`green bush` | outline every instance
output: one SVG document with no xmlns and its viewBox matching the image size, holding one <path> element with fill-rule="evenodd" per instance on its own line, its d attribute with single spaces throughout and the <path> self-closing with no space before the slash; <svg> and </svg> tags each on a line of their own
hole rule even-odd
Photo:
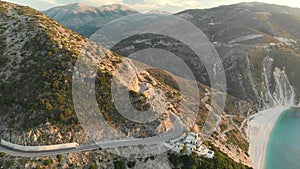
<svg viewBox="0 0 300 169">
<path fill-rule="evenodd" d="M 135 161 L 130 161 L 127 163 L 127 167 L 130 168 L 134 168 L 134 167 L 136 163 Z"/>
<path fill-rule="evenodd" d="M 182 149 L 180 151 L 181 154 L 186 154 L 188 152 L 187 147 L 186 145 L 183 145 Z"/>
<path fill-rule="evenodd" d="M 6 154 L 5 152 L 0 152 L 0 157 L 4 157 Z"/>
<path fill-rule="evenodd" d="M 62 154 L 58 154 L 57 156 L 58 162 L 61 162 L 63 157 Z"/>
<path fill-rule="evenodd" d="M 51 161 L 48 159 L 44 161 L 44 165 L 46 165 L 47 166 L 51 164 Z"/>
<path fill-rule="evenodd" d="M 117 169 L 126 169 L 125 165 L 125 161 L 123 160 L 117 160 L 119 161 L 114 161 L 114 168 Z"/>
<path fill-rule="evenodd" d="M 6 161 L 5 163 L 5 167 L 8 168 L 10 168 L 12 164 L 12 162 L 10 161 Z"/>
<path fill-rule="evenodd" d="M 28 160 L 24 158 L 21 160 L 21 164 L 24 165 L 26 164 Z"/>
<path fill-rule="evenodd" d="M 97 165 L 94 163 L 88 168 L 93 169 L 97 169 Z"/>
</svg>

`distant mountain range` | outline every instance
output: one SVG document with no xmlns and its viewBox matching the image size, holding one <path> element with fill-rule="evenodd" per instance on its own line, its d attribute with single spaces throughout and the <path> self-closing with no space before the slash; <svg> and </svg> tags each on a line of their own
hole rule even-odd
<svg viewBox="0 0 300 169">
<path fill-rule="evenodd" d="M 128 15 L 137 13 L 137 12 L 123 5 L 116 4 L 99 7 L 94 7 L 81 3 L 76 3 L 63 6 L 55 7 L 45 11 L 44 12 L 46 15 L 55 20 L 66 27 L 67 27 L 78 33 L 87 37 L 91 36 L 93 33 L 103 25 L 118 18 Z"/>
</svg>

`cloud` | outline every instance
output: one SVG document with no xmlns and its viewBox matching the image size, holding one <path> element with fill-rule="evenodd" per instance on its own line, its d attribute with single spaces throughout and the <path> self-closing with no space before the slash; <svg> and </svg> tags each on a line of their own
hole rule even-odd
<svg viewBox="0 0 300 169">
<path fill-rule="evenodd" d="M 158 10 L 172 12 L 172 13 L 179 12 L 186 9 L 193 9 L 200 8 L 200 9 L 213 7 L 218 6 L 227 1 L 233 1 L 231 0 L 214 1 L 208 0 L 123 0 L 123 2 L 133 9 L 140 11 Z M 130 3 L 130 2 L 134 2 L 135 3 Z"/>
<path fill-rule="evenodd" d="M 129 6 L 132 8 L 136 10 L 142 11 L 157 10 L 165 10 L 171 12 L 178 12 L 179 10 L 191 8 L 198 8 L 202 6 L 202 9 L 204 6 L 205 5 L 198 0 L 140 0 L 139 4 L 137 1 L 138 0 L 135 0 L 135 4 Z M 124 0 L 124 2 L 127 2 L 127 5 L 129 0 Z"/>
<path fill-rule="evenodd" d="M 38 0 L 45 3 L 53 4 L 54 5 L 58 5 L 59 3 L 55 0 Z"/>
<path fill-rule="evenodd" d="M 108 0 L 110 1 L 106 0 L 73 0 L 72 2 L 65 0 L 51 0 L 54 1 L 59 2 L 61 4 L 77 3 L 84 3 L 88 5 L 96 6 L 100 6 L 114 4 L 123 4 L 123 0 Z"/>
</svg>

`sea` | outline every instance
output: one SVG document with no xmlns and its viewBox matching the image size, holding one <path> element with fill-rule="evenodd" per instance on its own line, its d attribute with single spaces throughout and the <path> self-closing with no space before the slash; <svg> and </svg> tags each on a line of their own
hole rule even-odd
<svg viewBox="0 0 300 169">
<path fill-rule="evenodd" d="M 281 114 L 272 131 L 267 145 L 265 161 L 265 165 L 264 169 L 300 169 L 300 109 L 295 108 L 291 108 L 286 110 Z"/>
</svg>

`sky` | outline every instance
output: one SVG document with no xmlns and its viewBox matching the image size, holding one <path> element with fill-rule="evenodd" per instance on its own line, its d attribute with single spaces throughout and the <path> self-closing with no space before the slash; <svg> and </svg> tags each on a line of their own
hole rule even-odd
<svg viewBox="0 0 300 169">
<path fill-rule="evenodd" d="M 167 11 L 172 13 L 181 11 L 187 9 L 192 9 L 199 8 L 199 9 L 215 7 L 222 5 L 226 5 L 231 4 L 243 2 L 251 2 L 256 0 L 4 0 L 6 1 L 18 4 L 29 6 L 42 11 L 48 9 L 52 7 L 64 5 L 72 3 L 78 3 L 78 2 L 93 6 L 100 6 L 114 4 L 122 4 L 127 6 L 137 11 L 143 12 L 151 10 Z M 274 4 L 285 5 L 293 7 L 300 7 L 300 0 L 259 0 L 257 1 L 262 2 Z"/>
</svg>

